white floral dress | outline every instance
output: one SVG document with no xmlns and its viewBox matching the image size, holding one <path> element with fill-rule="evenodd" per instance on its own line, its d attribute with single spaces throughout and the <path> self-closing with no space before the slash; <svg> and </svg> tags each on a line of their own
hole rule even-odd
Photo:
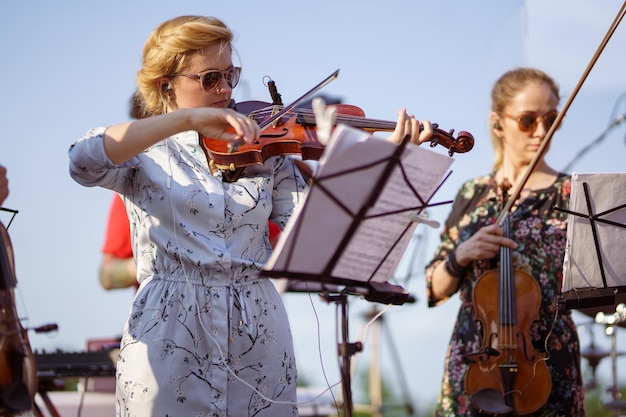
<svg viewBox="0 0 626 417">
<path fill-rule="evenodd" d="M 162 141 L 122 165 L 114 165 L 103 150 L 104 127 L 90 131 L 70 147 L 70 175 L 84 186 L 101 186 L 118 192 L 124 199 L 130 222 L 139 287 L 124 329 L 116 371 L 116 416 L 140 417 L 227 416 L 297 416 L 296 397 L 296 368 L 289 322 L 279 294 L 270 280 L 257 275 L 270 253 L 267 224 L 269 218 L 283 227 L 307 187 L 290 157 L 272 157 L 262 166 L 249 167 L 237 182 L 224 181 L 221 173 L 211 174 L 196 132 L 185 132 Z"/>
</svg>

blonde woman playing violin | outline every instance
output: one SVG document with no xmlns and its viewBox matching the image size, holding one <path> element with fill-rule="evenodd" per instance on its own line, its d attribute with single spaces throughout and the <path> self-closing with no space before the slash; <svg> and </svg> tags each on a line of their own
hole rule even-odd
<svg viewBox="0 0 626 417">
<path fill-rule="evenodd" d="M 296 204 L 302 199 L 307 186 L 291 157 L 275 156 L 261 165 L 250 167 L 235 181 L 225 181 L 223 171 L 210 169 L 197 134 L 230 142 L 242 138 L 249 142 L 260 136 L 257 123 L 229 108 L 233 88 L 237 85 L 241 69 L 232 64 L 232 31 L 218 19 L 199 16 L 183 16 L 161 23 L 144 44 L 142 67 L 137 75 L 138 89 L 144 101 L 143 119 L 92 130 L 73 144 L 69 151 L 71 177 L 84 186 L 101 186 L 115 191 L 123 197 L 130 223 L 139 286 L 124 329 L 117 367 L 117 416 L 239 416 L 275 417 L 296 415 L 296 365 L 288 318 L 275 284 L 257 274 L 271 252 L 268 230 L 268 219 L 284 227 Z M 416 144 L 430 135 L 430 123 L 421 135 L 418 120 L 402 111 L 390 140 L 398 141 L 407 133 Z"/>
</svg>

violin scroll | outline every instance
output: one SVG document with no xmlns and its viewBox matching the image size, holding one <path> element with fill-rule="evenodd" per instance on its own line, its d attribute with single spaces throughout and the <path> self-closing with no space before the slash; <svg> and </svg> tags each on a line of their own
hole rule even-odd
<svg viewBox="0 0 626 417">
<path fill-rule="evenodd" d="M 429 140 L 431 148 L 440 145 L 447 147 L 449 156 L 452 157 L 454 153 L 465 153 L 471 150 L 474 145 L 474 137 L 468 132 L 461 130 L 455 139 L 453 135 L 455 129 L 451 129 L 448 133 L 442 130 L 433 125 L 433 134 Z"/>
</svg>

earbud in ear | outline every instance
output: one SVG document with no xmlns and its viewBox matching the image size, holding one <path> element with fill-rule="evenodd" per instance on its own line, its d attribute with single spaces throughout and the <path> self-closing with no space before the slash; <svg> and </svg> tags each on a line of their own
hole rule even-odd
<svg viewBox="0 0 626 417">
<path fill-rule="evenodd" d="M 161 88 L 162 93 L 168 93 L 172 89 L 170 84 L 168 83 L 164 83 Z"/>
</svg>

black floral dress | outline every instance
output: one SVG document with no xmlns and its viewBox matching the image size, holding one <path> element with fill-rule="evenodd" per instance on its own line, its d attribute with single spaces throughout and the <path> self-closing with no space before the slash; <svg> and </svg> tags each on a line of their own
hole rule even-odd
<svg viewBox="0 0 626 417">
<path fill-rule="evenodd" d="M 554 206 L 568 208 L 571 186 L 570 177 L 560 173 L 555 182 L 548 188 L 535 191 L 523 200 L 521 205 L 513 207 L 508 217 L 511 238 L 519 244 L 518 248 L 512 252 L 513 265 L 516 270 L 521 270 L 538 280 L 542 297 L 539 309 L 539 321 L 530 325 L 530 336 L 534 347 L 537 351 L 548 355 L 547 365 L 552 381 L 552 388 L 547 403 L 532 416 L 585 416 L 578 335 L 570 312 L 559 312 L 556 301 L 561 291 L 563 258 L 566 241 L 566 214 L 553 209 Z M 472 291 L 479 277 L 485 272 L 499 267 L 499 256 L 494 259 L 473 262 L 462 279 L 459 290 L 461 305 L 446 356 L 444 375 L 435 416 L 480 416 L 471 405 L 465 391 L 465 374 L 468 366 L 464 358 L 482 349 L 482 334 L 479 323 L 474 320 L 474 310 L 472 302 Z M 441 242 L 432 261 L 426 267 L 427 290 L 430 307 L 440 304 L 446 300 L 433 300 L 431 290 L 433 269 L 446 258 L 449 251 L 468 239 L 482 227 L 496 222 L 500 211 L 494 176 L 490 174 L 467 181 L 459 190 L 441 236 Z"/>
</svg>

